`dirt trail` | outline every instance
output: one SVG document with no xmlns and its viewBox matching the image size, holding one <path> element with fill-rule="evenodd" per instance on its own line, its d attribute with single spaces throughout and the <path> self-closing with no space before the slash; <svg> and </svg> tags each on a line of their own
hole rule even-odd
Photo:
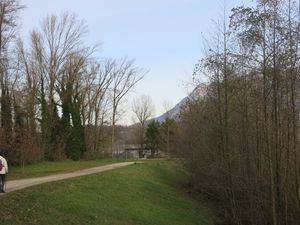
<svg viewBox="0 0 300 225">
<path fill-rule="evenodd" d="M 123 162 L 121 163 L 116 163 L 108 165 L 90 168 L 72 172 L 68 173 L 57 174 L 48 176 L 33 178 L 9 181 L 6 184 L 6 193 L 26 188 L 32 186 L 44 183 L 55 181 L 63 180 L 65 179 L 77 177 L 90 174 L 102 172 L 134 164 L 134 162 Z"/>
</svg>

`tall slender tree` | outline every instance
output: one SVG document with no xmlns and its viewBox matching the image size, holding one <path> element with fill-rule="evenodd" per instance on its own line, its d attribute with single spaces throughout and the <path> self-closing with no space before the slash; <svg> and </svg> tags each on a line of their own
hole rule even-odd
<svg viewBox="0 0 300 225">
<path fill-rule="evenodd" d="M 113 156 L 114 151 L 115 135 L 115 130 L 116 124 L 118 117 L 118 113 L 119 107 L 122 102 L 127 95 L 139 81 L 143 79 L 144 75 L 144 72 L 140 69 L 134 65 L 133 61 L 129 61 L 126 59 L 122 59 L 118 61 L 117 60 L 113 73 L 113 78 L 111 87 L 112 103 L 112 121 L 111 144 L 111 155 Z"/>
<path fill-rule="evenodd" d="M 16 36 L 18 23 L 18 19 L 19 11 L 24 8 L 18 0 L 4 0 L 0 2 L 0 82 L 1 96 L 0 100 L 1 108 L 1 127 L 4 133 L 4 145 L 10 145 L 12 140 L 12 130 L 13 126 L 12 117 L 12 93 L 11 86 L 12 78 L 10 72 L 12 68 L 10 55 L 11 51 L 10 47 Z"/>
</svg>

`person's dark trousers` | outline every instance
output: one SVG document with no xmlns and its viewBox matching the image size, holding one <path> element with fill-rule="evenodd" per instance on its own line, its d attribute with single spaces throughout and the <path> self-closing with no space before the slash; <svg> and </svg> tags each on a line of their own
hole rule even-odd
<svg viewBox="0 0 300 225">
<path fill-rule="evenodd" d="M 0 180 L 1 184 L 0 188 L 0 192 L 4 192 L 5 177 L 7 175 L 3 174 L 0 174 Z"/>
</svg>

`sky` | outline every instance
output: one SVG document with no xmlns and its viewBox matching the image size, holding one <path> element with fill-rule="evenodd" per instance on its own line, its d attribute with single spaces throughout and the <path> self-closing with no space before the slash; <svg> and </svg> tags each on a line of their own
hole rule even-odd
<svg viewBox="0 0 300 225">
<path fill-rule="evenodd" d="M 228 9 L 235 5 L 242 5 L 244 1 L 240 0 L 84 0 L 50 0 L 20 0 L 26 7 L 21 14 L 21 31 L 24 37 L 28 37 L 29 31 L 39 26 L 42 19 L 49 14 L 54 14 L 58 15 L 65 12 L 75 13 L 78 17 L 86 22 L 89 31 L 86 37 L 86 43 L 91 45 L 100 44 L 99 57 L 120 58 L 126 57 L 135 60 L 135 65 L 148 71 L 147 75 L 134 89 L 125 105 L 126 113 L 121 121 L 125 124 L 130 124 L 132 120 L 132 114 L 131 110 L 132 100 L 142 94 L 150 96 L 155 106 L 155 117 L 165 113 L 165 103 L 174 106 L 191 91 L 190 81 L 194 66 L 203 55 L 203 38 L 213 25 L 213 20 L 221 16 L 224 3 Z"/>
</svg>

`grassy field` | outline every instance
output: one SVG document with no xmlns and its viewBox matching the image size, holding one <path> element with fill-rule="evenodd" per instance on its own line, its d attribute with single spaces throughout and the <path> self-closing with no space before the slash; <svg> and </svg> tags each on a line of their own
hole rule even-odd
<svg viewBox="0 0 300 225">
<path fill-rule="evenodd" d="M 97 160 L 92 160 L 86 161 L 82 160 L 80 161 L 72 161 L 70 160 L 54 162 L 44 162 L 25 166 L 24 173 L 23 172 L 22 168 L 19 166 L 9 167 L 9 173 L 7 177 L 8 180 L 12 180 L 19 179 L 34 177 L 45 176 L 53 174 L 68 172 L 71 172 L 82 169 L 94 167 L 112 163 L 124 161 L 124 159 L 101 159 Z"/>
<path fill-rule="evenodd" d="M 112 171 L 46 184 L 0 196 L 0 201 L 5 204 L 0 211 L 1 224 L 6 225 L 25 225 L 29 224 L 50 225 L 70 224 L 83 225 L 166 225 L 207 225 L 212 224 L 209 219 L 211 216 L 208 210 L 202 207 L 194 200 L 190 198 L 185 192 L 182 185 L 186 182 L 186 175 L 181 168 L 173 162 L 167 161 L 151 161 L 153 162 L 138 163 L 134 165 Z"/>
</svg>

